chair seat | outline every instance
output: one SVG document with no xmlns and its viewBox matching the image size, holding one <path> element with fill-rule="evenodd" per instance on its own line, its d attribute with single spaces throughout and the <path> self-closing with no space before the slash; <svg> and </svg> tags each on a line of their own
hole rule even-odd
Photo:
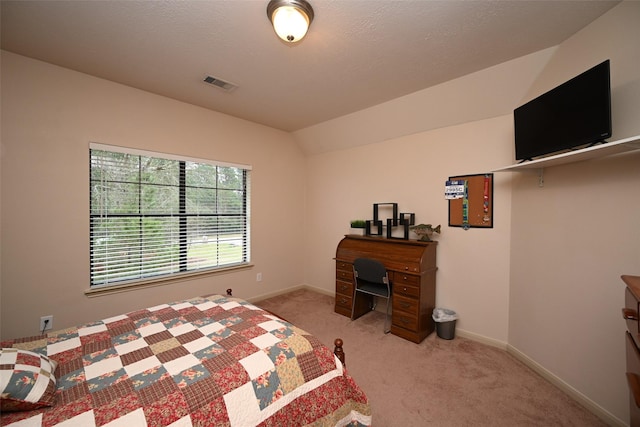
<svg viewBox="0 0 640 427">
<path fill-rule="evenodd" d="M 356 291 L 363 292 L 377 296 L 388 298 L 389 294 L 386 286 L 383 286 L 376 284 L 364 282 L 361 282 L 359 286 L 357 287 Z"/>
</svg>

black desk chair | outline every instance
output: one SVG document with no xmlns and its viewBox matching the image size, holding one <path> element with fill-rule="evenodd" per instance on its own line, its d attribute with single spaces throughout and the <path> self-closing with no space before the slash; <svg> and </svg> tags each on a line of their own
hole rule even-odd
<svg viewBox="0 0 640 427">
<path fill-rule="evenodd" d="M 386 317 L 385 321 L 384 330 L 385 334 L 390 332 L 390 323 L 391 291 L 392 285 L 389 279 L 385 266 L 379 261 L 367 258 L 359 258 L 354 261 L 353 265 L 355 289 L 352 310 L 352 319 L 353 321 L 356 305 L 356 300 L 359 293 L 363 293 L 378 297 L 387 299 Z M 370 309 L 374 310 L 377 302 L 375 298 Z"/>
</svg>

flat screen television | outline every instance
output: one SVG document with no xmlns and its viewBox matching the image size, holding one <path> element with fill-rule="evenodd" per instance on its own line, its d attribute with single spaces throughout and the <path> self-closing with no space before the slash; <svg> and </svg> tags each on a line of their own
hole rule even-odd
<svg viewBox="0 0 640 427">
<path fill-rule="evenodd" d="M 610 74 L 610 61 L 606 60 L 590 69 L 519 107 L 514 110 L 515 144 L 516 160 L 529 160 L 537 157 L 603 141 L 612 136 Z"/>
</svg>

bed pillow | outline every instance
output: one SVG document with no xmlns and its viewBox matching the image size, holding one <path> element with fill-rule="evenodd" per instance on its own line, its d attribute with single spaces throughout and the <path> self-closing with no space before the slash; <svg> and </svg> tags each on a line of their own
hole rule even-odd
<svg viewBox="0 0 640 427">
<path fill-rule="evenodd" d="M 54 374 L 57 363 L 46 356 L 29 351 L 13 348 L 2 348 L 0 352 L 0 411 L 20 411 L 31 410 L 55 405 L 56 382 Z"/>
</svg>

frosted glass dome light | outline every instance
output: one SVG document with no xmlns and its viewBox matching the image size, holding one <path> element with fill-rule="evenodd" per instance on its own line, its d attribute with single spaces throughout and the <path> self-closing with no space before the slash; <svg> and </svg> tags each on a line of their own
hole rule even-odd
<svg viewBox="0 0 640 427">
<path fill-rule="evenodd" d="M 310 4 L 304 0 L 271 0 L 267 7 L 267 14 L 272 24 L 277 35 L 283 40 L 290 43 L 298 42 L 305 36 L 314 16 L 313 10 Z"/>
</svg>

